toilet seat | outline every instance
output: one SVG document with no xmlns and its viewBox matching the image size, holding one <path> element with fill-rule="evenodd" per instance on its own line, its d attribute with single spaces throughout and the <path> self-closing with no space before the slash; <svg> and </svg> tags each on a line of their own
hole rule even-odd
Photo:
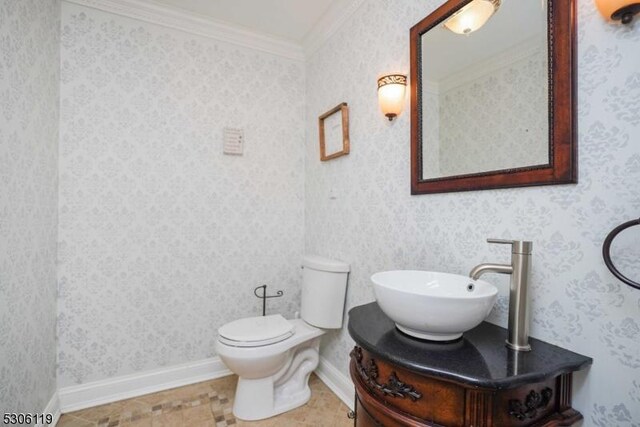
<svg viewBox="0 0 640 427">
<path fill-rule="evenodd" d="M 280 342 L 290 337 L 294 334 L 294 325 L 285 319 L 279 314 L 274 315 L 251 317 L 237 320 L 226 324 L 219 328 L 219 341 L 227 345 L 235 347 L 255 347 L 264 346 Z"/>
</svg>

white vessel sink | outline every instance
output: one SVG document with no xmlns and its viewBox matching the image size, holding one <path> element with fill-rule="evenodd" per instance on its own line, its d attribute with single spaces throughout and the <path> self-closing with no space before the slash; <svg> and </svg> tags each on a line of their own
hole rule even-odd
<svg viewBox="0 0 640 427">
<path fill-rule="evenodd" d="M 438 341 L 450 341 L 461 337 L 462 333 L 477 326 L 488 316 L 496 301 L 498 290 L 494 285 L 482 280 L 474 280 L 466 276 L 428 271 L 396 270 L 376 273 L 371 277 L 377 302 L 384 313 L 395 322 L 398 329 L 407 334 L 417 338 Z"/>
</svg>

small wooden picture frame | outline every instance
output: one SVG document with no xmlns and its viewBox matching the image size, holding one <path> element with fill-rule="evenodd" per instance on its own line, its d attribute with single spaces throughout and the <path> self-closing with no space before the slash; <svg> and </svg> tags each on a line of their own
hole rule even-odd
<svg viewBox="0 0 640 427">
<path fill-rule="evenodd" d="M 350 149 L 349 132 L 349 116 L 347 103 L 343 102 L 334 108 L 321 115 L 319 119 L 320 157 L 321 161 L 326 161 L 349 154 Z"/>
</svg>

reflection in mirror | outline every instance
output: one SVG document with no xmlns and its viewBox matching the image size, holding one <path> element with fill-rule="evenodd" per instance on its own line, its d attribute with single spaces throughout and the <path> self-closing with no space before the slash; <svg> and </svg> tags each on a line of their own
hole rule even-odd
<svg viewBox="0 0 640 427">
<path fill-rule="evenodd" d="M 546 2 L 539 0 L 476 0 L 466 5 L 442 24 L 438 25 L 421 35 L 421 47 L 422 167 L 422 180 L 550 164 L 549 139 L 549 70 L 547 46 L 547 17 Z M 474 26 L 470 8 L 477 3 L 488 5 L 492 10 L 475 22 L 487 21 L 482 26 Z"/>
</svg>

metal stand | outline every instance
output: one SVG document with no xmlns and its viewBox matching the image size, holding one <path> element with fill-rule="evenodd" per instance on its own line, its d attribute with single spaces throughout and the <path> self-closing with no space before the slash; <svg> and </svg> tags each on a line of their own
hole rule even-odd
<svg viewBox="0 0 640 427">
<path fill-rule="evenodd" d="M 259 286 L 254 289 L 254 295 L 259 298 L 263 300 L 263 311 L 262 315 L 266 317 L 266 300 L 270 298 L 275 298 L 282 297 L 284 293 L 283 292 L 282 290 L 278 290 L 275 295 L 267 295 L 267 285 L 265 284 L 266 285 Z M 259 289 L 263 289 L 263 291 L 262 295 L 259 295 L 258 292 Z"/>
</svg>

